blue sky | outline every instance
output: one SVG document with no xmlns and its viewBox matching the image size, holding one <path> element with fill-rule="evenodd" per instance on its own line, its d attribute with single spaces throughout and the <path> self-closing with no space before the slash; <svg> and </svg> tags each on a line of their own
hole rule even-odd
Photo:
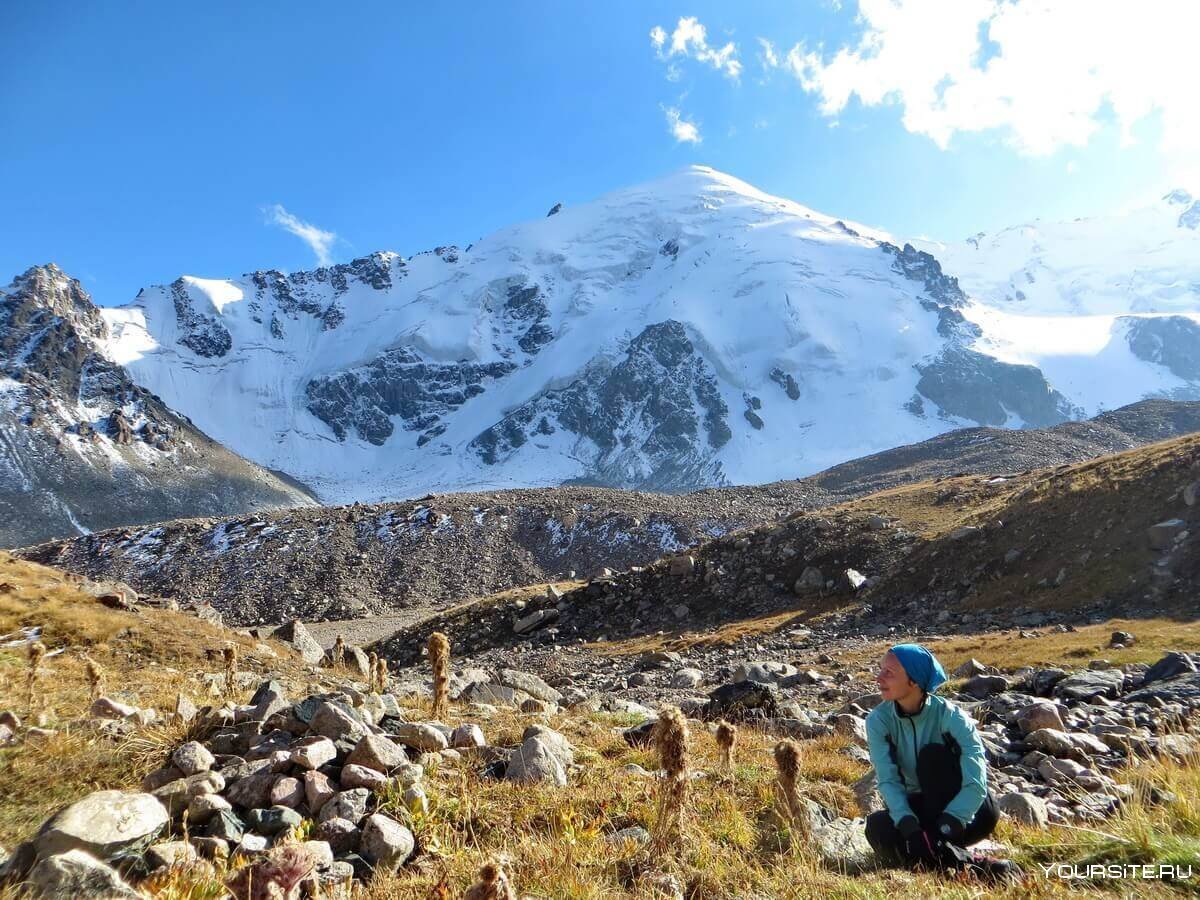
<svg viewBox="0 0 1200 900">
<path fill-rule="evenodd" d="M 1038 19 L 1031 0 L 818 0 L 810 2 L 516 2 L 456 5 L 292 2 L 43 2 L 2 4 L 0 23 L 7 50 L 0 57 L 0 154 L 6 225 L 0 247 L 0 279 L 51 260 L 78 277 L 101 304 L 125 303 L 143 286 L 188 274 L 221 278 L 261 268 L 310 269 L 322 253 L 339 262 L 382 248 L 409 254 L 440 244 L 465 244 L 505 224 L 542 216 L 554 202 L 575 203 L 700 162 L 822 211 L 908 235 L 955 239 L 1032 219 L 1089 215 L 1147 203 L 1192 171 L 1199 115 L 1186 69 L 1197 4 L 1146 1 L 1136 18 L 1067 0 Z"/>
</svg>

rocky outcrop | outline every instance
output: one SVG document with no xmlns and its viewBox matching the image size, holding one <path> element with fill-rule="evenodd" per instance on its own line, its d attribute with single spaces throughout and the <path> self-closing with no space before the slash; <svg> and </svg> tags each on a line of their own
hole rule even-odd
<svg viewBox="0 0 1200 900">
<path fill-rule="evenodd" d="M 0 368 L 7 377 L 0 380 L 0 546 L 19 546 L 94 529 L 206 512 L 222 514 L 310 502 L 309 494 L 222 448 L 132 380 L 125 369 L 105 358 L 97 348 L 109 332 L 96 307 L 77 281 L 52 265 L 31 269 L 0 290 Z M 202 323 L 190 335 L 215 334 Z M 196 347 L 212 347 L 207 339 Z"/>
<path fill-rule="evenodd" d="M 1193 318 L 1182 316 L 1149 317 L 1124 317 L 1118 320 L 1127 325 L 1126 337 L 1131 353 L 1140 359 L 1163 366 L 1179 378 L 1192 382 L 1200 382 L 1200 325 Z"/>
<path fill-rule="evenodd" d="M 969 349 L 952 345 L 929 362 L 915 366 L 920 375 L 917 387 L 919 394 L 936 404 L 943 412 L 984 425 L 1007 426 L 1014 415 L 1026 427 L 1048 427 L 1072 418 L 1074 411 L 1066 399 L 1049 385 L 1041 371 L 1033 366 L 1006 363 Z"/>
<path fill-rule="evenodd" d="M 199 356 L 207 358 L 221 357 L 227 354 L 232 346 L 232 338 L 229 332 L 217 317 L 200 313 L 196 311 L 185 280 L 181 278 L 176 280 L 170 287 L 179 333 L 178 342 Z"/>
<path fill-rule="evenodd" d="M 506 362 L 483 363 L 437 363 L 424 361 L 412 348 L 397 348 L 383 354 L 364 366 L 310 381 L 306 387 L 307 409 L 329 426 L 341 441 L 352 431 L 361 439 L 376 445 L 383 445 L 395 431 L 394 418 L 398 418 L 405 430 L 423 432 L 418 439 L 418 447 L 440 432 L 438 425 L 444 415 L 484 392 L 488 384 L 513 370 L 516 365 Z"/>
<path fill-rule="evenodd" d="M 728 423 L 729 408 L 721 396 L 714 372 L 691 340 L 683 323 L 670 320 L 646 327 L 630 344 L 625 358 L 610 368 L 597 364 L 564 388 L 550 391 L 520 407 L 474 439 L 469 446 L 488 464 L 498 463 L 539 435 L 552 435 L 561 429 L 590 442 L 590 482 L 659 490 L 720 479 L 719 466 L 710 459 L 732 436 Z"/>
</svg>

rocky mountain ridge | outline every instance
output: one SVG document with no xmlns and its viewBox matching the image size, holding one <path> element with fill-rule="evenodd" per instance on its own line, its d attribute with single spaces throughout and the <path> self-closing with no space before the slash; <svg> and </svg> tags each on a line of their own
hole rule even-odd
<svg viewBox="0 0 1200 900">
<path fill-rule="evenodd" d="M 110 333 L 100 311 L 79 284 L 52 265 L 30 269 L 0 291 L 0 525 L 0 546 L 12 546 L 71 533 L 196 513 L 223 514 L 250 509 L 270 509 L 313 502 L 307 491 L 241 458 L 215 442 L 130 377 L 127 371 L 97 350 Z"/>
</svg>

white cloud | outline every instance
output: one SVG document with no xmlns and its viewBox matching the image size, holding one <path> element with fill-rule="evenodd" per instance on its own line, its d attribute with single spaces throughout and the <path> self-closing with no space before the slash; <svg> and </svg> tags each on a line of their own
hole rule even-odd
<svg viewBox="0 0 1200 900">
<path fill-rule="evenodd" d="M 781 61 L 777 51 L 773 43 L 767 39 L 760 37 L 756 39 L 760 45 L 760 51 L 758 58 L 764 69 L 774 69 L 780 66 Z"/>
<path fill-rule="evenodd" d="M 336 233 L 323 230 L 299 219 L 278 203 L 264 209 L 269 224 L 277 225 L 304 241 L 316 257 L 319 266 L 327 266 L 332 263 L 331 248 L 338 239 Z"/>
<path fill-rule="evenodd" d="M 1200 28 L 1200 4 L 1190 0 L 954 0 L 859 0 L 857 20 L 864 30 L 856 45 L 840 47 L 832 56 L 799 43 L 787 53 L 786 64 L 805 90 L 818 96 L 821 112 L 836 117 L 854 97 L 867 107 L 893 102 L 902 106 L 902 122 L 910 132 L 927 135 L 944 149 L 956 133 L 1001 130 L 1024 154 L 1047 155 L 1065 146 L 1084 146 L 1110 113 L 1128 142 L 1135 125 L 1155 113 L 1161 116 L 1163 150 L 1174 155 L 1200 150 L 1200 92 L 1195 91 L 1194 39 Z"/>
<path fill-rule="evenodd" d="M 694 17 L 680 17 L 674 31 L 669 36 L 670 42 L 667 46 L 668 34 L 661 26 L 655 26 L 650 33 L 650 40 L 660 58 L 667 59 L 677 56 L 694 59 L 709 65 L 733 80 L 739 80 L 742 69 L 736 45 L 730 42 L 719 48 L 708 45 L 706 27 Z"/>
<path fill-rule="evenodd" d="M 679 109 L 675 107 L 663 107 L 669 131 L 678 143 L 697 143 L 701 142 L 700 130 L 696 124 L 683 118 Z"/>
</svg>

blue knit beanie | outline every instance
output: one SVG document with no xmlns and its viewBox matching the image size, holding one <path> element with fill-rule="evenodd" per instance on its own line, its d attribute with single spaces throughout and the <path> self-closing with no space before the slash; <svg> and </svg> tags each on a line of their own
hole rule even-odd
<svg viewBox="0 0 1200 900">
<path fill-rule="evenodd" d="M 893 646 L 889 651 L 897 657 L 909 678 L 928 693 L 932 693 L 948 679 L 942 666 L 929 650 L 918 644 L 906 643 Z"/>
</svg>

